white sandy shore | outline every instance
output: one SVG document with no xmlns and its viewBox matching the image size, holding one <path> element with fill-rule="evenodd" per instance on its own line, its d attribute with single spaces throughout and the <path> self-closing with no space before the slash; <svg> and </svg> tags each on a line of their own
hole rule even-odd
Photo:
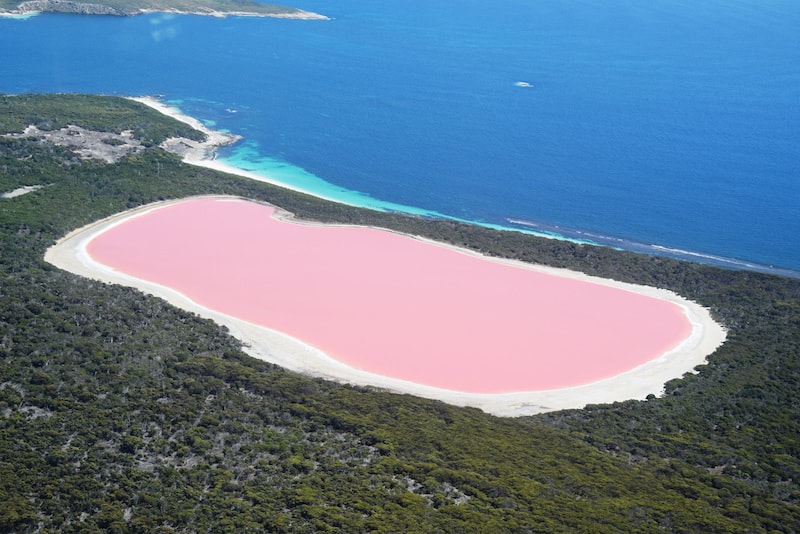
<svg viewBox="0 0 800 534">
<path fill-rule="evenodd" d="M 210 129 L 197 119 L 183 114 L 175 108 L 169 106 L 154 98 L 146 97 L 129 97 L 129 99 L 148 106 L 191 127 L 204 133 L 207 137 L 206 142 L 199 142 L 184 138 L 170 138 L 160 146 L 167 151 L 182 155 L 184 162 L 204 166 L 202 163 L 215 161 L 215 149 L 232 144 L 240 140 L 240 136 Z"/>
<path fill-rule="evenodd" d="M 474 394 L 441 389 L 356 370 L 337 361 L 311 346 L 281 333 L 225 315 L 199 305 L 187 297 L 169 288 L 134 278 L 95 262 L 87 253 L 86 246 L 96 236 L 109 228 L 154 209 L 181 200 L 172 200 L 138 208 L 91 224 L 72 232 L 48 250 L 45 256 L 46 261 L 70 272 L 105 282 L 127 285 L 160 297 L 175 305 L 211 319 L 227 327 L 233 335 L 244 342 L 248 354 L 303 374 L 441 400 L 455 405 L 476 407 L 499 416 L 516 416 L 630 399 L 643 399 L 650 394 L 662 394 L 664 382 L 683 375 L 702 363 L 725 340 L 725 330 L 713 320 L 707 310 L 666 290 L 628 284 L 592 277 L 571 271 L 490 258 L 486 261 L 500 261 L 550 274 L 599 283 L 667 300 L 680 306 L 693 326 L 692 334 L 678 346 L 658 358 L 621 375 L 583 386 L 553 390 L 494 394 Z M 479 255 L 472 251 L 451 247 L 465 254 Z"/>
<path fill-rule="evenodd" d="M 36 11 L 29 11 L 25 12 L 0 12 L 0 18 L 4 18 L 24 20 L 40 14 L 40 12 Z"/>
<path fill-rule="evenodd" d="M 128 98 L 146 105 L 164 114 L 189 125 L 205 133 L 209 137 L 205 143 L 199 143 L 184 139 L 171 139 L 161 145 L 163 149 L 182 155 L 184 162 L 190 164 L 267 183 L 298 192 L 313 195 L 332 202 L 337 202 L 334 199 L 320 195 L 286 184 L 263 175 L 236 168 L 215 158 L 214 153 L 216 148 L 233 144 L 242 137 L 209 129 L 194 117 L 188 116 L 152 97 L 145 96 Z M 178 145 L 184 145 L 194 147 L 190 150 L 184 150 Z"/>
</svg>

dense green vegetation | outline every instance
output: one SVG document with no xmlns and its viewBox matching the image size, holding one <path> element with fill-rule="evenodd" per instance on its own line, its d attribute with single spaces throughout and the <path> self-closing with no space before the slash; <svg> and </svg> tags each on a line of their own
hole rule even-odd
<svg viewBox="0 0 800 534">
<path fill-rule="evenodd" d="M 267 15 L 282 15 L 296 13 L 300 10 L 293 8 L 274 5 L 251 0 L 169 0 L 168 5 L 162 0 L 90 0 L 84 1 L 76 0 L 72 3 L 105 6 L 118 10 L 121 14 L 139 14 L 142 10 L 157 11 L 164 9 L 189 13 L 213 11 L 220 12 L 242 12 Z M 0 0 L 0 9 L 16 10 L 24 0 Z"/>
<path fill-rule="evenodd" d="M 251 531 L 296 532 L 792 532 L 800 530 L 800 433 L 800 280 L 716 268 L 436 220 L 428 220 L 341 206 L 271 186 L 182 164 L 177 158 L 155 147 L 113 165 L 77 159 L 70 151 L 32 139 L 0 139 L 0 193 L 26 185 L 46 187 L 0 204 L 0 531 L 27 532 Z M 670 288 L 707 306 L 729 329 L 729 339 L 698 372 L 669 382 L 666 396 L 517 419 L 502 419 L 432 401 L 305 378 L 248 357 L 221 327 L 131 289 L 86 280 L 50 266 L 41 259 L 46 248 L 71 229 L 127 208 L 157 200 L 201 193 L 226 193 L 269 201 L 308 219 L 377 225 L 418 234 L 502 256 L 574 268 L 588 273 Z M 152 145 L 186 127 L 135 103 L 115 98 L 75 96 L 0 96 L 0 131 L 21 131 L 28 122 L 49 127 L 70 123 L 107 131 L 133 130 Z"/>
<path fill-rule="evenodd" d="M 54 100 L 34 95 L 0 95 L 0 107 L 4 112 L 0 117 L 0 132 L 9 133 L 22 133 L 28 125 L 33 125 L 44 131 L 58 130 L 72 124 L 78 123 L 91 130 L 119 133 L 130 130 L 136 138 L 148 146 L 156 146 L 171 137 L 184 137 L 200 141 L 205 140 L 204 134 L 179 121 L 164 123 L 162 114 L 155 110 L 124 98 L 110 99 L 100 96 L 80 95 L 59 95 L 58 99 Z"/>
</svg>

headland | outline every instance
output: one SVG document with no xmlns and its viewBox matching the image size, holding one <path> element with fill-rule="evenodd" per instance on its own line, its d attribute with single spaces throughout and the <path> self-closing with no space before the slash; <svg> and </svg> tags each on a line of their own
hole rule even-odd
<svg viewBox="0 0 800 534">
<path fill-rule="evenodd" d="M 158 0 L 137 0 L 126 2 L 107 0 L 97 0 L 90 2 L 67 0 L 29 0 L 15 3 L 7 1 L 0 2 L 0 15 L 23 17 L 41 12 L 115 16 L 131 16 L 155 12 L 181 14 L 188 14 L 221 17 L 231 16 L 266 17 L 305 20 L 329 20 L 326 16 L 294 8 L 272 5 L 254 1 L 204 0 L 183 0 L 179 2 L 166 2 Z"/>
</svg>

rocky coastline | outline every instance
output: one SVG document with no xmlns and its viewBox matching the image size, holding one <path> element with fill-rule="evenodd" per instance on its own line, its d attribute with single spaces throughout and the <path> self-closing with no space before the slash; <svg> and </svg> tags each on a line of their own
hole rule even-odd
<svg viewBox="0 0 800 534">
<path fill-rule="evenodd" d="M 138 7 L 129 9 L 122 9 L 98 3 L 91 3 L 68 0 L 28 0 L 20 3 L 15 9 L 0 9 L 0 15 L 24 16 L 30 14 L 43 12 L 87 15 L 132 16 L 154 12 L 166 12 L 180 14 L 186 14 L 205 15 L 218 17 L 233 16 L 249 16 L 283 18 L 311 20 L 329 20 L 326 16 L 315 13 L 292 8 L 277 10 L 273 12 L 241 11 L 220 11 L 210 7 L 200 6 L 192 10 L 184 10 L 168 7 L 147 9 Z"/>
<path fill-rule="evenodd" d="M 23 14 L 35 12 L 49 12 L 97 15 L 130 16 L 137 13 L 119 9 L 113 7 L 100 4 L 78 2 L 67 0 L 30 0 L 20 3 L 16 10 L 10 11 L 15 14 Z"/>
</svg>

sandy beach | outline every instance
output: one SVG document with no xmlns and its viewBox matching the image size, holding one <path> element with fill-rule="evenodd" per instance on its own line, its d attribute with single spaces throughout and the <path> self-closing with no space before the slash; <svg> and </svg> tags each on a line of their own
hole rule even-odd
<svg viewBox="0 0 800 534">
<path fill-rule="evenodd" d="M 297 338 L 201 304 L 167 284 L 161 284 L 124 273 L 100 262 L 89 253 L 90 245 L 96 238 L 133 220 L 142 221 L 166 206 L 179 205 L 184 201 L 169 201 L 123 213 L 72 232 L 47 252 L 46 261 L 72 272 L 107 282 L 128 285 L 161 297 L 178 306 L 193 311 L 228 327 L 232 334 L 244 341 L 250 354 L 304 374 L 438 399 L 452 404 L 477 407 L 497 415 L 512 416 L 628 399 L 642 399 L 648 395 L 661 393 L 665 382 L 693 369 L 724 340 L 725 331 L 712 320 L 705 309 L 674 294 L 663 290 L 608 281 L 569 271 L 485 258 L 473 252 L 413 238 L 429 247 L 454 251 L 460 256 L 479 259 L 481 263 L 511 267 L 516 271 L 531 271 L 555 277 L 537 288 L 550 287 L 557 281 L 582 284 L 580 292 L 586 292 L 587 288 L 612 288 L 620 294 L 630 292 L 673 305 L 679 308 L 691 328 L 683 340 L 650 360 L 615 376 L 572 387 L 496 393 L 485 393 L 437 387 L 373 372 L 348 364 Z M 491 331 L 484 331 L 484 337 L 492 338 L 485 352 L 491 352 L 494 345 L 502 355 L 504 348 Z M 239 212 L 245 204 L 243 200 L 227 197 L 208 197 L 224 204 L 243 203 L 236 208 Z M 539 308 L 533 318 L 540 321 L 554 310 Z M 458 354 L 440 358 L 450 366 L 458 365 Z M 637 333 L 629 331 L 618 336 L 623 342 Z M 492 366 L 494 355 L 488 353 L 483 365 Z M 457 346 L 454 333 L 444 340 Z M 258 305 L 270 307 L 269 300 Z M 429 334 L 430 342 L 436 341 L 433 334 Z M 289 306 L 291 300 L 277 306 Z M 391 232 L 382 231 L 385 239 Z M 613 354 L 613 343 L 607 351 Z M 494 363 L 500 368 L 500 360 Z M 501 365 L 513 366 L 513 362 Z"/>
<path fill-rule="evenodd" d="M 331 201 L 336 200 L 323 196 L 273 180 L 266 176 L 236 168 L 215 158 L 214 152 L 218 147 L 230 145 L 240 140 L 241 136 L 221 132 L 210 129 L 193 117 L 185 115 L 155 98 L 146 96 L 128 98 L 148 106 L 164 114 L 189 125 L 207 135 L 207 139 L 203 144 L 187 139 L 172 138 L 161 145 L 163 149 L 181 155 L 185 163 L 203 167 L 275 185 L 283 188 L 316 196 Z"/>
</svg>

